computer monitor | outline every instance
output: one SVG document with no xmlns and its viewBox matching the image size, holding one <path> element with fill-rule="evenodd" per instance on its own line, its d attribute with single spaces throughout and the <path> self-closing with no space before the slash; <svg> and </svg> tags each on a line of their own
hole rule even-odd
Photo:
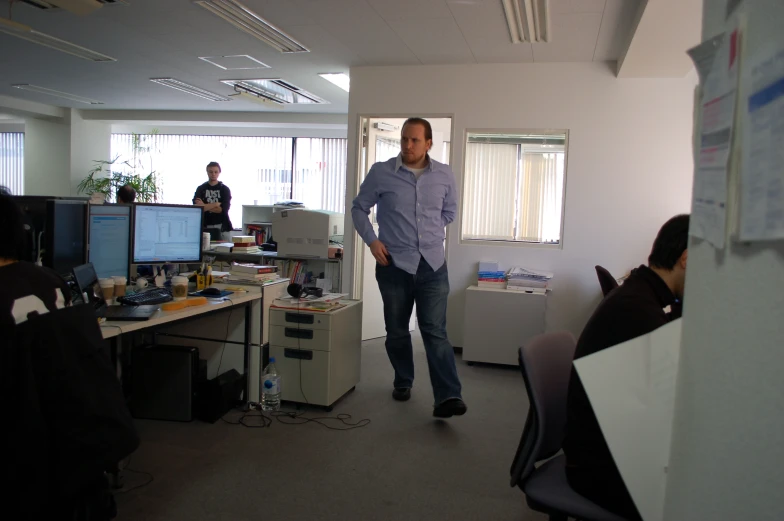
<svg viewBox="0 0 784 521">
<path fill-rule="evenodd" d="M 198 206 L 145 204 L 135 204 L 134 208 L 132 252 L 131 259 L 133 264 L 179 263 L 201 262 L 202 258 L 201 241 L 203 210 Z"/>
<path fill-rule="evenodd" d="M 129 277 L 131 224 L 131 206 L 118 204 L 107 204 L 105 205 L 89 205 L 89 212 L 88 227 L 89 231 L 88 262 L 92 263 L 99 278 L 105 278 L 113 276 L 122 276 Z"/>
<path fill-rule="evenodd" d="M 57 199 L 47 201 L 46 221 L 43 244 L 43 265 L 52 269 L 62 275 L 70 274 L 73 268 L 86 263 L 87 245 L 87 202 L 82 200 Z"/>
</svg>

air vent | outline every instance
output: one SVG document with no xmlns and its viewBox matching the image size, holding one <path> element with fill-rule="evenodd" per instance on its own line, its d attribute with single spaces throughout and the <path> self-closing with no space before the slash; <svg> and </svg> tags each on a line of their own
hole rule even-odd
<svg viewBox="0 0 784 521">
<path fill-rule="evenodd" d="M 236 93 L 244 93 L 256 96 L 273 102 L 281 105 L 298 104 L 328 104 L 329 102 L 311 93 L 281 79 L 250 79 L 246 80 L 222 80 L 222 82 L 233 87 Z"/>
<path fill-rule="evenodd" d="M 22 2 L 42 10 L 57 10 L 61 9 L 81 15 L 85 15 L 105 5 L 118 4 L 123 4 L 128 5 L 128 0 L 20 0 Z"/>
</svg>

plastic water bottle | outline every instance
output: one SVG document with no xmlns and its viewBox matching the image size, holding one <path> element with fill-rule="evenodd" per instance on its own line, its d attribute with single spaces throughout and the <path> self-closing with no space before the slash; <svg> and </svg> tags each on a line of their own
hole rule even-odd
<svg viewBox="0 0 784 521">
<path fill-rule="evenodd" d="M 263 373 L 261 381 L 261 390 L 262 394 L 261 405 L 263 411 L 276 411 L 280 409 L 281 387 L 281 378 L 274 363 L 275 359 L 271 357 L 268 364 Z"/>
</svg>

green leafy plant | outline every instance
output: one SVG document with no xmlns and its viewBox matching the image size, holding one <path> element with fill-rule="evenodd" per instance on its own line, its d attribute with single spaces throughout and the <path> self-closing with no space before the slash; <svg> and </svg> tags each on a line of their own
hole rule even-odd
<svg viewBox="0 0 784 521">
<path fill-rule="evenodd" d="M 158 202 L 161 196 L 161 191 L 157 181 L 158 173 L 151 169 L 151 159 L 149 168 L 145 168 L 143 164 L 145 157 L 149 158 L 150 147 L 145 145 L 147 137 L 157 134 L 156 129 L 148 135 L 132 134 L 132 157 L 122 160 L 120 154 L 110 160 L 93 160 L 95 166 L 79 184 L 77 188 L 79 193 L 91 195 L 98 193 L 104 195 L 106 201 L 112 201 L 118 189 L 127 184 L 135 189 L 137 202 L 151 203 Z"/>
</svg>

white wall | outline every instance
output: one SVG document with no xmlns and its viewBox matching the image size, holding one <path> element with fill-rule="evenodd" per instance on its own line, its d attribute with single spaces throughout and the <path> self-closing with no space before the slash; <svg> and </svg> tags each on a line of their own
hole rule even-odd
<svg viewBox="0 0 784 521">
<path fill-rule="evenodd" d="M 72 195 L 70 179 L 71 166 L 70 161 L 70 125 L 66 122 L 56 122 L 30 118 L 25 121 L 24 195 L 47 195 L 68 196 Z"/>
<path fill-rule="evenodd" d="M 550 330 L 567 329 L 578 334 L 601 296 L 594 266 L 599 263 L 618 276 L 645 261 L 658 228 L 671 216 L 689 210 L 692 183 L 691 126 L 695 73 L 683 79 L 651 80 L 618 80 L 607 63 L 583 64 L 541 64 L 355 68 L 351 70 L 352 88 L 350 97 L 347 208 L 356 192 L 357 126 L 360 114 L 454 116 L 452 159 L 459 187 L 466 129 L 569 129 L 569 140 L 564 243 L 563 250 L 528 247 L 463 245 L 459 243 L 459 220 L 449 227 L 447 245 L 452 292 L 449 303 L 448 324 L 450 338 L 455 345 L 462 345 L 464 288 L 475 282 L 478 260 L 497 260 L 505 266 L 522 265 L 556 272 L 547 312 L 547 325 Z M 344 280 L 351 280 L 353 236 L 346 233 Z M 347 210 L 347 230 L 352 228 Z"/>
<path fill-rule="evenodd" d="M 784 243 L 780 241 L 750 245 L 729 241 L 725 250 L 718 251 L 705 241 L 692 240 L 689 251 L 682 341 L 665 515 L 667 521 L 730 520 L 779 521 L 784 518 L 784 504 L 781 499 L 784 488 L 784 443 L 784 379 L 781 374 L 784 363 L 782 311 L 784 307 Z M 773 45 L 784 46 L 784 4 L 779 0 L 757 0 L 744 3 L 749 9 L 748 30 L 743 37 L 745 52 Z M 705 0 L 703 38 L 722 32 L 726 0 Z M 732 181 L 728 201 L 733 201 L 738 183 Z M 740 99 L 747 97 L 742 89 Z"/>
<path fill-rule="evenodd" d="M 70 175 L 71 190 L 73 195 L 86 195 L 77 193 L 77 187 L 80 181 L 94 168 L 96 160 L 110 160 L 111 126 L 106 122 L 85 120 L 82 111 L 72 109 L 70 130 L 71 140 L 71 152 Z"/>
</svg>

